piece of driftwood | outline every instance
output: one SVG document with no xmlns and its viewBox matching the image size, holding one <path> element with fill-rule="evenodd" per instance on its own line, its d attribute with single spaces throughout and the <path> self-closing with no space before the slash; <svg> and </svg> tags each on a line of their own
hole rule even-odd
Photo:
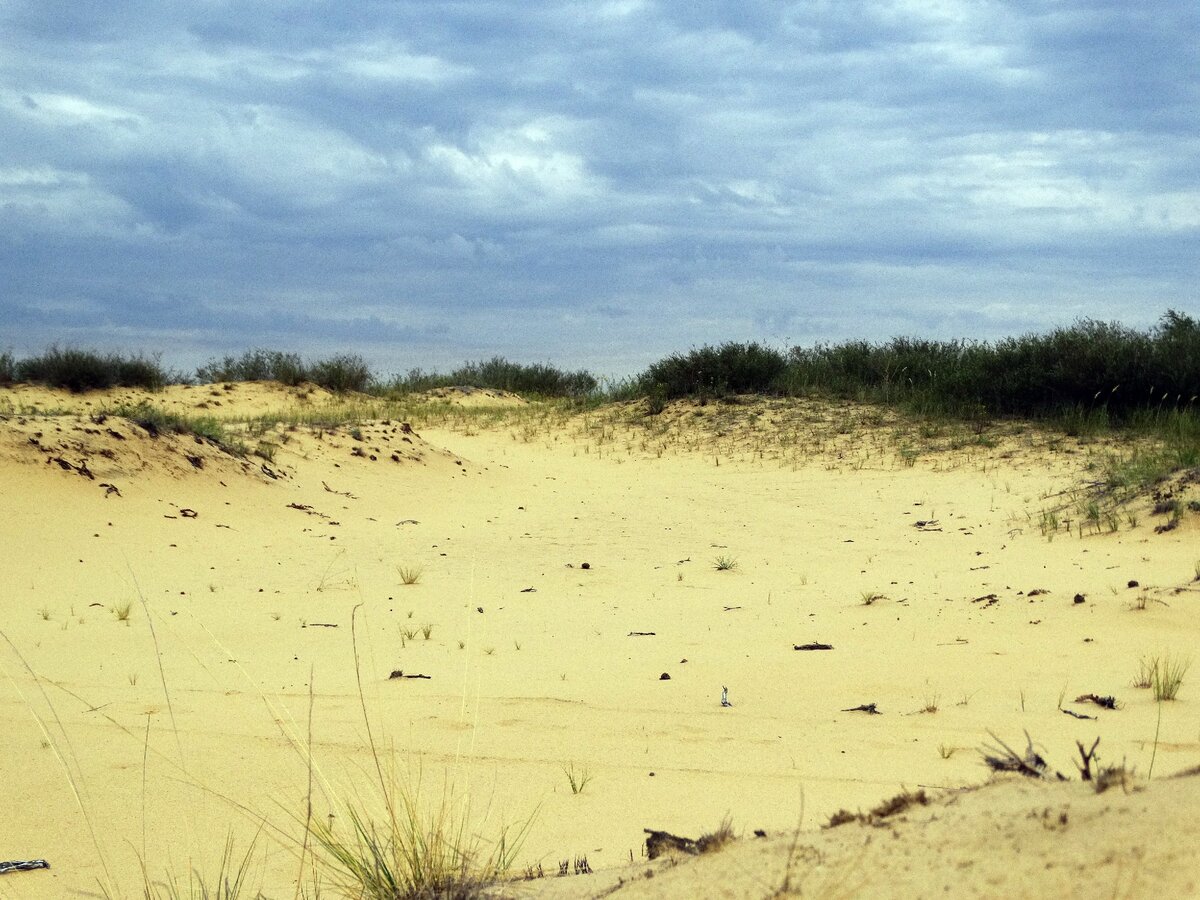
<svg viewBox="0 0 1200 900">
<path fill-rule="evenodd" d="M 877 704 L 873 702 L 868 704 L 864 704 L 851 708 L 840 710 L 846 712 L 863 712 L 874 715 L 878 715 L 882 714 L 877 708 Z"/>
<path fill-rule="evenodd" d="M 1078 719 L 1085 720 L 1096 720 L 1097 717 L 1079 713 L 1066 708 L 1060 708 L 1061 712 Z"/>
<path fill-rule="evenodd" d="M 1076 697 L 1075 703 L 1090 702 L 1107 709 L 1116 710 L 1120 707 L 1114 696 L 1099 696 L 1093 693 L 1089 693 Z"/>
<path fill-rule="evenodd" d="M 657 858 L 665 853 L 673 851 L 689 855 L 697 855 L 701 852 L 696 840 L 675 835 L 668 832 L 648 829 L 643 830 L 648 836 L 646 840 L 647 857 L 652 860 Z"/>
<path fill-rule="evenodd" d="M 332 488 L 323 480 L 322 484 L 325 491 L 333 494 L 346 497 L 352 499 L 358 499 L 350 491 L 339 491 Z"/>
<path fill-rule="evenodd" d="M 802 645 L 794 645 L 793 648 L 796 651 L 821 651 L 834 649 L 833 645 L 819 642 L 812 642 Z"/>
<path fill-rule="evenodd" d="M 1076 764 L 1081 776 L 1081 780 L 1086 781 L 1090 781 L 1094 778 L 1091 769 L 1091 764 L 1095 757 L 1096 750 L 1100 741 L 1098 736 L 1089 750 L 1085 750 L 1083 743 L 1079 741 L 1075 741 L 1081 757 L 1081 763 Z"/>
<path fill-rule="evenodd" d="M 1051 769 L 1046 761 L 1034 749 L 1031 738 L 1026 730 L 1027 748 L 1024 755 L 1019 755 L 993 733 L 988 732 L 999 747 L 985 745 L 981 752 L 987 765 L 995 771 L 1018 772 L 1029 777 L 1063 781 L 1067 780 L 1065 776 Z"/>
<path fill-rule="evenodd" d="M 340 627 L 335 623 L 331 623 L 311 622 L 306 624 L 302 627 L 314 627 L 335 628 Z"/>
<path fill-rule="evenodd" d="M 430 680 L 431 676 L 423 674 L 407 674 L 400 670 L 394 670 L 389 676 L 389 680 L 394 679 L 413 679 Z"/>
<path fill-rule="evenodd" d="M 4 874 L 17 871 L 29 871 L 41 869 L 50 869 L 49 863 L 43 859 L 35 859 L 33 860 L 24 860 L 0 861 L 0 874 Z"/>
<path fill-rule="evenodd" d="M 656 632 L 652 632 L 630 631 L 627 636 L 656 636 Z"/>
</svg>

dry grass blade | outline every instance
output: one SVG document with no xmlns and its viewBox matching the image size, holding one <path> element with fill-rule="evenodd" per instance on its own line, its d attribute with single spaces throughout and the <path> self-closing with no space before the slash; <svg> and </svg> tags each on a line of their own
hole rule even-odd
<svg viewBox="0 0 1200 900">
<path fill-rule="evenodd" d="M 210 884 L 197 870 L 193 869 L 184 883 L 170 875 L 166 881 L 156 882 L 151 879 L 143 858 L 142 865 L 143 888 L 142 893 L 144 900 L 231 900 L 248 897 L 258 900 L 266 900 L 261 891 L 247 888 L 246 881 L 250 873 L 251 862 L 257 840 L 257 835 L 235 868 L 234 861 L 233 836 L 228 835 L 216 877 Z M 110 900 L 114 899 L 106 891 L 104 896 Z"/>
</svg>

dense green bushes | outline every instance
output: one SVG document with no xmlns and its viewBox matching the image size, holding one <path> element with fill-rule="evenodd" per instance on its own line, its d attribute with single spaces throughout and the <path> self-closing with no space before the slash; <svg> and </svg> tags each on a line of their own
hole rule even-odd
<svg viewBox="0 0 1200 900">
<path fill-rule="evenodd" d="M 968 415 L 983 414 L 1046 416 L 1085 412 L 1124 421 L 1136 411 L 1193 409 L 1200 390 L 1200 323 L 1172 310 L 1150 332 L 1140 332 L 1121 325 L 1086 320 L 1043 334 L 1031 334 L 989 343 L 941 342 L 899 338 L 883 344 L 852 343 L 792 349 L 783 385 L 788 392 L 818 389 L 840 395 L 904 403 L 922 410 Z"/>
<path fill-rule="evenodd" d="M 673 355 L 651 365 L 639 379 L 640 391 L 653 401 L 687 396 L 708 397 L 740 393 L 791 395 L 814 393 L 904 405 L 916 410 L 971 417 L 986 415 L 1088 417 L 1121 422 L 1151 413 L 1196 411 L 1200 386 L 1200 322 L 1171 310 L 1147 333 L 1120 325 L 1087 320 L 1043 334 L 1029 334 L 995 342 L 937 341 L 900 337 L 881 344 L 858 341 L 793 348 L 787 355 L 761 345 L 728 343 Z"/>
<path fill-rule="evenodd" d="M 202 382 L 237 381 L 273 381 L 290 386 L 308 382 L 339 392 L 364 391 L 374 384 L 375 379 L 367 363 L 359 356 L 351 354 L 338 355 L 306 365 L 298 354 L 261 349 L 247 350 L 239 357 L 227 356 L 220 360 L 215 360 L 197 370 L 197 376 Z"/>
<path fill-rule="evenodd" d="M 410 393 L 437 387 L 463 385 L 548 397 L 619 399 L 638 395 L 648 397 L 654 410 L 679 397 L 713 398 L 735 394 L 797 395 L 811 393 L 904 405 L 916 411 L 974 418 L 993 415 L 1052 417 L 1084 427 L 1114 423 L 1149 424 L 1180 412 L 1196 419 L 1200 389 L 1200 321 L 1171 310 L 1151 329 L 1142 332 L 1119 324 L 1086 320 L 1043 334 L 1029 334 L 993 342 L 940 341 L 901 337 L 882 343 L 859 341 L 794 348 L 786 353 L 757 343 L 726 343 L 669 355 L 626 384 L 599 389 L 597 379 L 585 371 L 565 371 L 548 364 L 520 364 L 499 357 L 466 364 L 445 375 L 414 371 L 386 382 L 375 377 L 362 357 L 348 353 L 306 364 L 297 354 L 258 349 L 214 361 L 196 371 L 203 382 L 273 380 L 289 386 L 308 381 L 340 392 Z M 160 387 L 172 378 L 154 360 L 55 348 L 38 357 L 18 361 L 9 353 L 0 354 L 0 383 L 28 381 L 80 390 L 116 386 Z"/>
<path fill-rule="evenodd" d="M 40 356 L 17 360 L 10 354 L 5 354 L 0 360 L 0 382 L 16 382 L 41 384 L 52 387 L 61 387 L 76 392 L 113 387 L 142 387 L 156 391 L 171 380 L 171 374 L 162 369 L 157 360 L 139 356 L 122 356 L 118 354 L 102 354 L 86 350 L 52 348 Z"/>
<path fill-rule="evenodd" d="M 651 365 L 641 379 L 647 393 L 664 397 L 668 400 L 686 396 L 721 396 L 730 394 L 775 393 L 780 391 L 779 380 L 788 368 L 787 359 L 778 351 L 755 343 L 743 344 L 729 342 L 715 347 L 707 346 L 682 354 L 677 353 Z"/>
<path fill-rule="evenodd" d="M 494 357 L 488 361 L 469 362 L 448 374 L 433 374 L 415 370 L 391 383 L 389 390 L 406 393 L 450 386 L 472 386 L 547 397 L 582 397 L 596 391 L 598 381 L 587 371 L 568 372 L 546 364 L 522 364 L 509 361 L 501 357 Z"/>
</svg>

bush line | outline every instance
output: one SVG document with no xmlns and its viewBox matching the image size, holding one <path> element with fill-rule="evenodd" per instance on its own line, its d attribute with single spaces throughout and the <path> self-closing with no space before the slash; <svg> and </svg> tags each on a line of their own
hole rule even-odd
<svg viewBox="0 0 1200 900">
<path fill-rule="evenodd" d="M 855 341 L 778 350 L 762 344 L 728 342 L 670 355 L 624 383 L 603 385 L 588 371 L 565 371 L 549 364 L 521 364 L 499 357 L 465 364 L 445 375 L 417 369 L 386 380 L 375 375 L 361 356 L 347 353 L 308 363 L 295 353 L 257 349 L 213 361 L 195 371 L 201 383 L 272 380 L 290 386 L 308 382 L 334 391 L 397 395 L 450 386 L 488 388 L 535 396 L 598 400 L 648 397 L 653 411 L 678 398 L 716 399 L 738 394 L 793 396 L 816 394 L 903 406 L 917 413 L 973 419 L 995 416 L 1057 419 L 1069 431 L 1090 431 L 1126 424 L 1158 431 L 1177 429 L 1183 439 L 1195 440 L 1197 400 L 1200 393 L 1200 321 L 1171 309 L 1148 331 L 1087 319 L 1045 334 L 1028 334 L 994 342 L 942 341 L 898 337 L 882 343 Z M 0 383 L 33 382 L 79 391 L 118 386 L 159 388 L 168 383 L 190 380 L 163 370 L 156 359 L 53 348 L 41 356 L 18 360 L 10 353 L 0 354 Z"/>
</svg>

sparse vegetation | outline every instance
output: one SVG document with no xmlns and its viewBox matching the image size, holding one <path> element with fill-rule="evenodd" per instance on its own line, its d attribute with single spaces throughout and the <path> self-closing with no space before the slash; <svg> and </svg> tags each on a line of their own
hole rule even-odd
<svg viewBox="0 0 1200 900">
<path fill-rule="evenodd" d="M 1175 700 L 1191 664 L 1190 658 L 1175 656 L 1167 653 L 1162 655 L 1144 656 L 1139 659 L 1138 669 L 1133 682 L 1134 688 L 1151 689 L 1155 700 L 1160 702 Z"/>
<path fill-rule="evenodd" d="M 1176 699 L 1186 674 L 1190 667 L 1190 659 L 1177 657 L 1166 654 L 1161 657 L 1156 657 L 1152 662 L 1151 688 L 1156 701 L 1172 701 Z"/>
<path fill-rule="evenodd" d="M 152 877 L 143 859 L 140 892 L 143 900 L 221 900 L 239 900 L 242 896 L 256 900 L 264 896 L 258 891 L 254 891 L 246 884 L 250 874 L 255 842 L 251 842 L 244 855 L 235 865 L 232 834 L 227 839 L 215 878 L 209 879 L 193 867 L 184 881 L 169 872 L 161 877 Z M 101 891 L 106 900 L 118 900 L 118 897 L 102 886 Z"/>
<path fill-rule="evenodd" d="M 883 594 L 872 591 L 862 591 L 860 595 L 861 604 L 868 606 L 872 605 L 876 602 L 885 598 Z"/>
<path fill-rule="evenodd" d="M 111 610 L 117 620 L 128 624 L 131 614 L 133 605 L 131 600 L 126 600 L 112 606 Z"/>
<path fill-rule="evenodd" d="M 718 555 L 713 562 L 714 568 L 718 571 L 733 571 L 737 569 L 739 564 L 736 558 L 728 555 Z"/>
<path fill-rule="evenodd" d="M 407 586 L 418 584 L 423 574 L 423 568 L 416 565 L 399 565 L 397 571 L 403 584 Z"/>
<path fill-rule="evenodd" d="M 1142 689 L 1148 689 L 1152 686 L 1154 678 L 1154 673 L 1157 666 L 1157 658 L 1143 657 L 1139 659 L 1138 670 L 1134 678 L 1132 683 L 1135 688 Z"/>
<path fill-rule="evenodd" d="M 699 853 L 704 854 L 718 851 L 735 838 L 730 817 L 726 816 L 714 831 L 703 834 L 696 842 Z"/>
<path fill-rule="evenodd" d="M 583 792 L 586 787 L 591 781 L 593 776 L 586 767 L 576 769 L 575 763 L 571 762 L 562 766 L 562 771 L 566 775 L 572 794 L 577 795 Z"/>
<path fill-rule="evenodd" d="M 167 433 L 191 435 L 208 441 L 232 455 L 243 457 L 247 455 L 248 449 L 244 443 L 232 435 L 222 423 L 215 418 L 186 416 L 166 411 L 151 404 L 143 402 L 135 405 L 120 404 L 102 409 L 101 415 L 122 417 L 128 419 L 152 436 Z"/>
</svg>

